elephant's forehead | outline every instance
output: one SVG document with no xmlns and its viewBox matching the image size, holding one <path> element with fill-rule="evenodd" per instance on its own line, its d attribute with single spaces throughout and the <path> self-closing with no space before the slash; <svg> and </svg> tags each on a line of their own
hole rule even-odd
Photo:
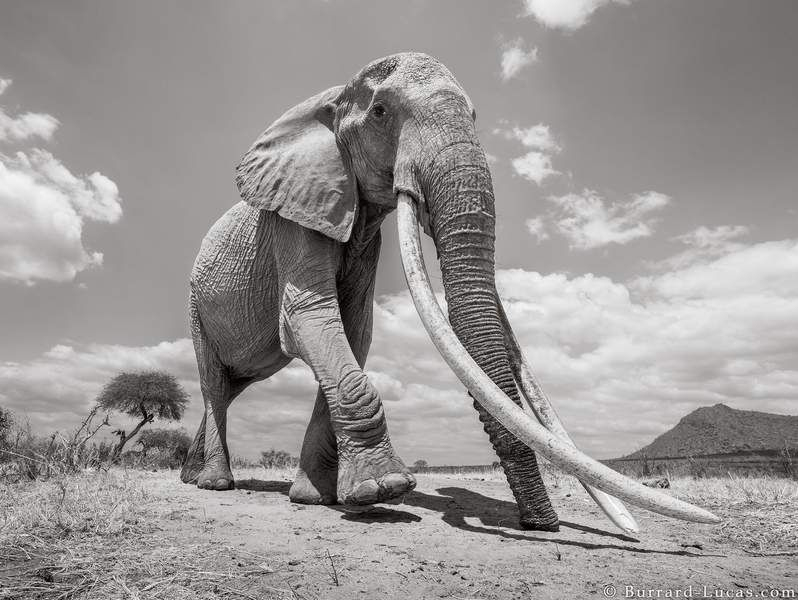
<svg viewBox="0 0 798 600">
<path fill-rule="evenodd" d="M 371 62 L 354 78 L 368 83 L 371 88 L 379 86 L 395 90 L 409 96 L 409 99 L 420 98 L 427 94 L 448 88 L 464 97 L 470 109 L 473 109 L 473 104 L 464 89 L 447 67 L 435 58 L 427 54 L 415 52 L 406 52 L 385 57 Z"/>
<path fill-rule="evenodd" d="M 414 83 L 421 84 L 432 83 L 438 81 L 456 81 L 450 71 L 439 61 L 433 57 L 426 54 L 413 52 L 406 52 L 392 55 L 373 61 L 363 68 L 355 79 L 366 81 L 375 86 L 388 81 L 409 85 Z"/>
</svg>

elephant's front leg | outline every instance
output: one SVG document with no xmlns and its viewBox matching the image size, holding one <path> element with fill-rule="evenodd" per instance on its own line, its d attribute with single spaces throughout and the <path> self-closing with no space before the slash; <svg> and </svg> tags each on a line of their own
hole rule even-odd
<svg viewBox="0 0 798 600">
<path fill-rule="evenodd" d="M 337 500 L 338 460 L 336 436 L 332 428 L 329 408 L 323 390 L 319 387 L 313 412 L 304 438 L 297 475 L 288 495 L 292 501 L 311 504 L 334 504 Z M 374 285 L 380 248 L 380 237 L 378 232 L 356 256 L 348 256 L 346 273 L 338 278 L 337 294 L 342 320 L 349 344 L 359 366 L 364 367 L 370 346 L 372 334 Z"/>
<path fill-rule="evenodd" d="M 415 487 L 415 480 L 394 450 L 389 437 L 380 396 L 358 363 L 347 338 L 339 308 L 334 279 L 320 281 L 317 277 L 310 285 L 298 285 L 289 281 L 285 284 L 281 314 L 281 340 L 288 355 L 300 357 L 312 368 L 326 400 L 338 455 L 337 501 L 344 504 L 367 504 L 383 501 L 403 495 Z"/>
</svg>

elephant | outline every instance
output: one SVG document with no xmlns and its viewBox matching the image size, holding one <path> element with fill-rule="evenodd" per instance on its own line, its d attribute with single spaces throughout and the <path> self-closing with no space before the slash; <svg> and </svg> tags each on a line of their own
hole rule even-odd
<svg viewBox="0 0 798 600">
<path fill-rule="evenodd" d="M 494 254 L 496 213 L 490 169 L 476 133 L 474 105 L 462 86 L 440 61 L 424 53 L 406 52 L 371 61 L 344 85 L 329 88 L 288 110 L 260 135 L 236 168 L 236 183 L 242 199 L 213 225 L 202 243 L 191 273 L 189 313 L 205 411 L 180 479 L 214 491 L 234 488 L 226 436 L 227 410 L 234 398 L 252 383 L 271 377 L 296 357 L 310 366 L 318 385 L 314 408 L 304 437 L 297 474 L 288 496 L 297 503 L 361 505 L 400 500 L 417 482 L 392 445 L 378 389 L 363 371 L 371 341 L 375 277 L 381 244 L 380 227 L 388 213 L 398 210 L 401 254 L 412 297 L 433 342 L 467 388 L 518 505 L 521 528 L 556 532 L 560 524 L 538 469 L 535 448 L 560 467 L 577 475 L 608 516 L 626 532 L 638 529 L 622 502 L 604 491 L 664 514 L 696 521 L 716 522 L 714 515 L 626 479 L 579 452 L 565 432 L 522 355 L 496 291 Z M 418 226 L 432 238 L 438 253 L 449 319 L 442 314 L 429 285 L 418 245 Z"/>
</svg>

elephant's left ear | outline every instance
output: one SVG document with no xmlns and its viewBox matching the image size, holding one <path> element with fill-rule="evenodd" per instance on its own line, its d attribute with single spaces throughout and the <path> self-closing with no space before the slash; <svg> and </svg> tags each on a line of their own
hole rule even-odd
<svg viewBox="0 0 798 600">
<path fill-rule="evenodd" d="M 236 170 L 236 180 L 242 199 L 251 205 L 265 210 L 274 211 L 284 217 L 342 242 L 349 240 L 357 207 L 356 183 L 343 161 L 331 128 L 333 104 L 344 86 L 336 86 L 310 98 L 286 112 L 262 133 L 240 162 Z"/>
</svg>

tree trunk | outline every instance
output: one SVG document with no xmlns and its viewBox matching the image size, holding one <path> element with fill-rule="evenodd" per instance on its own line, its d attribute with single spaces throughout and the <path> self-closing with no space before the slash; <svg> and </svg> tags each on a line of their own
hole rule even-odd
<svg viewBox="0 0 798 600">
<path fill-rule="evenodd" d="M 124 430 L 118 430 L 118 434 L 120 439 L 112 454 L 112 462 L 116 463 L 120 459 L 123 448 L 127 442 L 137 434 L 145 424 L 152 422 L 154 419 L 154 414 L 148 413 L 143 405 L 140 408 L 142 415 L 142 419 L 136 426 L 133 431 L 128 436 Z"/>
</svg>

